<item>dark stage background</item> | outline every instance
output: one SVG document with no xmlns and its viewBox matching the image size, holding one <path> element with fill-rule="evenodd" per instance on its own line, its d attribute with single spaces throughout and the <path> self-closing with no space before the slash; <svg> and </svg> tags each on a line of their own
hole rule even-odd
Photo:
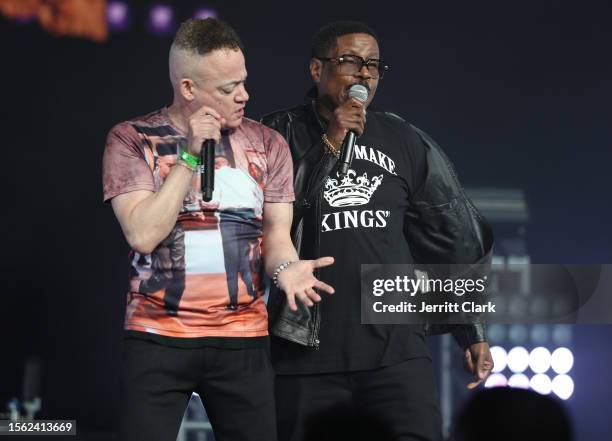
<svg viewBox="0 0 612 441">
<path fill-rule="evenodd" d="M 534 263 L 612 262 L 611 193 L 612 131 L 610 106 L 612 102 L 612 4 L 608 1 L 562 2 L 362 2 L 180 2 L 174 6 L 179 19 L 189 18 L 197 4 L 211 6 L 240 32 L 245 44 L 251 98 L 246 115 L 257 119 L 267 112 L 301 102 L 309 83 L 307 68 L 310 36 L 321 23 L 349 17 L 367 22 L 380 34 L 382 55 L 393 68 L 381 84 L 374 104 L 399 114 L 431 134 L 450 154 L 466 187 L 523 188 L 529 205 L 528 247 Z M 128 31 L 111 35 L 105 44 L 70 38 L 52 38 L 36 24 L 21 25 L 0 18 L 1 61 L 2 184 L 1 312 L 0 412 L 10 397 L 20 395 L 24 359 L 35 353 L 43 358 L 43 410 L 40 417 L 77 419 L 81 427 L 110 432 L 115 425 L 128 250 L 109 206 L 102 204 L 101 161 L 106 132 L 115 123 L 170 103 L 171 91 L 167 73 L 167 54 L 172 37 L 156 37 L 146 30 L 147 11 L 152 1 L 131 2 L 132 22 Z M 605 414 L 610 393 L 611 331 L 606 325 L 576 328 L 575 394 L 568 402 L 581 440 L 602 439 L 612 426 Z"/>
</svg>

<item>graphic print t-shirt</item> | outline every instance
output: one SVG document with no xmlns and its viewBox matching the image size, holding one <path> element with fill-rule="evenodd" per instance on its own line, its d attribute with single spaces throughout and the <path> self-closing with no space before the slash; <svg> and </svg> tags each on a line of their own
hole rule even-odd
<svg viewBox="0 0 612 441">
<path fill-rule="evenodd" d="M 210 202 L 203 202 L 198 173 L 194 174 L 192 186 L 184 200 L 176 224 L 170 233 L 151 254 L 144 255 L 132 250 L 130 254 L 130 276 L 125 323 L 125 329 L 170 337 L 196 338 L 203 337 L 257 337 L 267 335 L 267 314 L 263 296 L 265 290 L 262 254 L 262 214 L 264 202 L 293 202 L 292 165 L 288 146 L 279 134 L 254 121 L 245 118 L 239 128 L 222 135 L 222 141 L 216 145 L 214 194 Z M 103 189 L 105 202 L 123 193 L 139 190 L 158 191 L 176 163 L 178 150 L 186 146 L 186 136 L 171 123 L 166 108 L 142 117 L 116 125 L 108 134 L 103 163 Z"/>
<path fill-rule="evenodd" d="M 334 169 L 323 185 L 321 199 L 320 256 L 333 256 L 336 263 L 320 270 L 320 279 L 334 287 L 334 295 L 321 295 L 320 315 L 319 349 L 306 351 L 291 343 L 286 344 L 274 339 L 274 349 L 279 345 L 283 348 L 273 352 L 277 373 L 322 373 L 371 369 L 396 363 L 409 358 L 429 356 L 421 328 L 405 325 L 361 325 L 360 280 L 361 264 L 386 264 L 409 263 L 413 262 L 408 243 L 403 234 L 405 212 L 409 208 L 411 195 L 422 185 L 426 170 L 424 146 L 412 128 L 398 118 L 369 110 L 364 134 L 356 140 L 354 157 L 350 170 L 344 178 L 340 178 Z"/>
</svg>

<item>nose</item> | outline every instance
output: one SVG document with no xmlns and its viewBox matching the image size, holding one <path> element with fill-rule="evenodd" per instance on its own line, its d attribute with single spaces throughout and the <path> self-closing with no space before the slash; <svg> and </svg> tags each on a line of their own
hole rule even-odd
<svg viewBox="0 0 612 441">
<path fill-rule="evenodd" d="M 247 91 L 244 83 L 243 83 L 238 86 L 239 88 L 236 95 L 236 101 L 240 103 L 246 103 L 249 99 L 249 95 Z"/>
<path fill-rule="evenodd" d="M 370 71 L 367 66 L 368 65 L 362 64 L 361 69 L 358 71 L 357 76 L 358 76 L 365 79 L 369 79 L 373 78 L 373 77 Z"/>
</svg>

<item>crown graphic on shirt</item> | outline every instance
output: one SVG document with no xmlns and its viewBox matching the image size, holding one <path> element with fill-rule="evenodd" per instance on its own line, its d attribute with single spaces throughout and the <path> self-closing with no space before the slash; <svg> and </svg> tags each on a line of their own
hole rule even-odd
<svg viewBox="0 0 612 441">
<path fill-rule="evenodd" d="M 367 176 L 366 172 L 355 179 L 356 173 L 354 170 L 350 169 L 339 184 L 337 179 L 328 178 L 325 185 L 324 197 L 332 207 L 354 206 L 367 204 L 371 197 L 382 181 L 384 175 L 375 176 L 370 180 Z"/>
</svg>

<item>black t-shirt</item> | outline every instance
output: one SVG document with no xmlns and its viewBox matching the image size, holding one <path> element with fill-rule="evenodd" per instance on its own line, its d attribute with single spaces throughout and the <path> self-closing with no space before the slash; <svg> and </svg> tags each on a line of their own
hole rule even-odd
<svg viewBox="0 0 612 441">
<path fill-rule="evenodd" d="M 320 256 L 334 256 L 335 264 L 320 270 L 320 279 L 335 287 L 335 295 L 322 294 L 320 309 L 321 317 L 318 349 L 305 347 L 276 338 L 272 339 L 275 368 L 279 374 L 317 373 L 364 370 L 392 364 L 411 358 L 429 356 L 422 326 L 398 325 L 361 325 L 360 280 L 361 264 L 393 264 L 413 262 L 408 243 L 403 234 L 404 220 L 410 197 L 421 185 L 426 173 L 425 148 L 414 130 L 399 118 L 384 113 L 369 111 L 364 134 L 356 140 L 354 157 L 350 171 L 345 178 L 338 178 L 335 169 L 323 185 L 321 202 L 322 220 L 320 238 Z"/>
</svg>

